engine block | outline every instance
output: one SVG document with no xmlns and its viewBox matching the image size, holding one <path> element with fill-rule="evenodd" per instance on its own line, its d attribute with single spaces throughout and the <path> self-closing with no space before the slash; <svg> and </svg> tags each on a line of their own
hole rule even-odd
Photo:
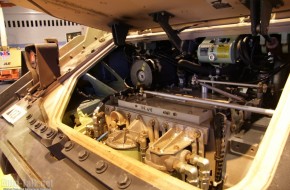
<svg viewBox="0 0 290 190">
<path fill-rule="evenodd" d="M 164 172 L 172 174 L 176 173 L 185 179 L 189 183 L 207 190 L 209 185 L 210 173 L 209 161 L 205 156 L 205 147 L 209 142 L 209 136 L 213 114 L 213 109 L 193 105 L 188 103 L 149 95 L 136 93 L 128 96 L 113 97 L 104 107 L 104 112 L 96 110 L 94 114 L 94 121 L 93 128 L 96 139 L 102 132 L 107 131 L 108 135 L 104 143 L 112 148 L 116 149 L 148 165 Z"/>
</svg>

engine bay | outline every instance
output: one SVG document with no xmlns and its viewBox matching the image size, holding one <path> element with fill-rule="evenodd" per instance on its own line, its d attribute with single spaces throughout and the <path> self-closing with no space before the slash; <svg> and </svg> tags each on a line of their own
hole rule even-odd
<svg viewBox="0 0 290 190">
<path fill-rule="evenodd" d="M 255 156 L 281 94 L 289 72 L 289 45 L 289 33 L 270 34 L 271 42 L 266 41 L 263 37 L 246 34 L 235 36 L 202 37 L 182 41 L 182 53 L 169 40 L 150 41 L 146 42 L 140 41 L 119 46 L 80 77 L 75 87 L 62 119 L 63 123 L 107 146 L 156 169 L 164 172 L 201 189 L 215 188 L 220 189 L 230 187 L 238 183 L 245 175 Z"/>
<path fill-rule="evenodd" d="M 22 188 L 61 189 L 213 189 L 279 189 L 288 187 L 285 171 L 289 172 L 289 139 L 290 83 L 289 69 L 290 51 L 289 45 L 290 39 L 290 1 L 272 0 L 238 1 L 234 0 L 218 1 L 213 0 L 152 2 L 144 1 L 133 2 L 129 0 L 120 2 L 103 0 L 102 2 L 68 0 L 64 1 L 11 1 L 12 3 L 47 13 L 62 19 L 88 26 L 85 36 L 77 36 L 60 48 L 57 39 L 47 38 L 44 43 L 27 45 L 22 55 L 29 71 L 0 95 L 0 126 L 1 130 L 0 153 L 1 168 L 5 174 L 13 174 Z"/>
</svg>

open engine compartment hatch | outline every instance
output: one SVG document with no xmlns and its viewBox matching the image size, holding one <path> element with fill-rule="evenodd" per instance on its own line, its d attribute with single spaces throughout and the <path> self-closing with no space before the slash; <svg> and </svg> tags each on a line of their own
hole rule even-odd
<svg viewBox="0 0 290 190">
<path fill-rule="evenodd" d="M 23 181 L 35 180 L 40 183 L 24 183 L 24 187 L 46 187 L 54 189 L 76 188 L 117 189 L 224 189 L 268 189 L 275 172 L 285 143 L 289 136 L 289 103 L 290 85 L 289 81 L 290 59 L 290 28 L 288 14 L 288 2 L 284 2 L 278 10 L 280 17 L 263 19 L 261 15 L 253 18 L 248 22 L 237 22 L 208 27 L 196 26 L 177 31 L 173 25 L 206 20 L 235 18 L 249 14 L 249 1 L 195 1 L 173 2 L 161 11 L 159 2 L 139 3 L 134 12 L 132 6 L 124 6 L 133 1 L 124 1 L 117 10 L 115 1 L 110 17 L 102 7 L 111 5 L 109 1 L 94 2 L 89 1 L 83 4 L 72 1 L 15 1 L 15 2 L 28 6 L 32 4 L 38 8 L 60 17 L 70 15 L 73 21 L 107 30 L 108 23 L 118 18 L 116 23 L 108 27 L 112 34 L 89 28 L 85 37 L 75 39 L 59 51 L 55 41 L 50 40 L 43 44 L 27 46 L 25 50 L 28 67 L 32 76 L 29 84 L 15 90 L 19 100 L 1 110 L 3 131 L 0 147 L 9 162 Z M 282 1 L 267 0 L 252 5 L 253 15 L 262 11 L 255 6 L 270 3 L 269 16 Z M 166 32 L 130 32 L 129 29 L 145 29 L 150 26 L 159 26 Z M 219 18 L 210 14 L 202 15 L 200 7 L 204 10 L 222 11 Z M 195 3 L 196 11 L 187 13 L 187 7 Z M 59 61 L 50 57 L 60 55 Z M 127 11 L 127 17 L 119 16 Z M 189 17 L 198 19 L 189 21 Z M 65 177 L 60 178 L 62 171 Z M 66 188 L 64 181 L 69 184 Z"/>
<path fill-rule="evenodd" d="M 199 23 L 198 26 L 210 26 L 209 21 L 224 19 L 224 24 L 227 23 L 226 19 L 236 18 L 235 21 L 237 21 L 239 17 L 244 17 L 250 15 L 250 1 L 230 0 L 214 1 L 216 0 L 198 0 L 192 1 L 188 0 L 176 1 L 172 0 L 166 1 L 150 1 L 144 0 L 136 2 L 137 1 L 127 0 L 120 2 L 109 0 L 94 1 L 88 0 L 83 1 L 67 0 L 41 0 L 25 1 L 11 0 L 9 1 L 17 5 L 33 9 L 50 14 L 56 17 L 71 21 L 95 28 L 109 31 L 111 30 L 109 26 L 114 22 L 121 22 L 129 26 L 133 29 L 141 30 L 159 27 L 159 25 L 154 22 L 150 14 L 157 12 L 165 11 L 175 16 L 170 21 L 170 25 L 186 24 L 191 23 Z M 290 8 L 290 1 L 269 0 L 270 4 L 280 9 L 273 9 L 273 12 L 277 12 L 286 13 Z M 285 17 L 285 15 L 281 14 L 281 17 Z"/>
</svg>

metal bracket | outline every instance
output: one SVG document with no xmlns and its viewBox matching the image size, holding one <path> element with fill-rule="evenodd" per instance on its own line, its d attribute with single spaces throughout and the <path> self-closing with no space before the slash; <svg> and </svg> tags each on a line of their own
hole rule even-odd
<svg viewBox="0 0 290 190">
<path fill-rule="evenodd" d="M 178 35 L 177 36 L 177 31 L 172 28 L 169 24 L 169 18 L 171 18 L 175 16 L 165 11 L 160 11 L 162 12 L 156 12 L 149 15 L 153 17 L 153 21 L 158 23 L 160 25 L 167 35 L 169 39 L 177 49 L 181 52 L 183 52 L 182 47 L 182 41 Z"/>
<path fill-rule="evenodd" d="M 273 8 L 277 8 L 283 5 L 283 0 L 251 0 L 249 3 L 250 12 L 251 20 L 251 30 L 253 35 L 255 36 L 259 34 L 260 34 L 265 38 L 267 42 L 271 42 L 271 38 L 268 34 L 268 29 L 271 17 L 272 10 Z"/>
<path fill-rule="evenodd" d="M 67 136 L 61 131 L 59 130 L 57 131 L 50 127 L 44 122 L 39 119 L 35 118 L 30 112 L 26 117 L 26 122 L 29 124 L 28 127 L 31 131 L 39 137 L 39 141 L 50 151 L 53 156 L 59 160 L 65 158 L 61 151 L 64 147 L 64 144 L 69 140 Z"/>
<path fill-rule="evenodd" d="M 64 146 L 64 149 L 62 149 L 62 153 L 69 159 L 82 169 L 87 172 L 97 180 L 101 182 L 106 185 L 106 188 L 111 189 L 125 189 L 130 190 L 137 189 L 141 187 L 144 189 L 153 190 L 158 189 L 149 183 L 151 181 L 144 181 L 136 176 L 126 171 L 119 166 L 111 162 L 98 155 L 91 152 L 87 149 L 77 143 L 77 142 L 68 140 Z"/>
<path fill-rule="evenodd" d="M 129 25 L 119 22 L 114 22 L 109 25 L 111 27 L 112 31 L 112 33 L 115 45 L 120 46 L 125 45 L 125 41 L 130 27 L 129 26 Z"/>
<path fill-rule="evenodd" d="M 25 47 L 26 64 L 33 77 L 33 85 L 34 85 L 38 86 L 37 82 L 39 85 L 40 90 L 41 90 L 45 89 L 55 81 L 56 81 L 59 76 L 60 76 L 59 57 L 58 45 L 56 39 L 55 41 L 49 40 L 48 43 L 30 45 Z"/>
</svg>

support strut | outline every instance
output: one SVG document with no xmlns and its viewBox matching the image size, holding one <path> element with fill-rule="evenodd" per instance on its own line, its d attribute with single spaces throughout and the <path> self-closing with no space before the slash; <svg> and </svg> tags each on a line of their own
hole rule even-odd
<svg viewBox="0 0 290 190">
<path fill-rule="evenodd" d="M 251 30 L 253 35 L 255 36 L 259 34 L 260 34 L 264 37 L 267 42 L 271 42 L 271 38 L 268 34 L 268 29 L 271 17 L 272 9 L 275 8 L 279 7 L 283 5 L 283 0 L 250 0 L 249 4 L 251 20 Z"/>
<path fill-rule="evenodd" d="M 158 23 L 160 25 L 167 35 L 169 39 L 177 49 L 181 52 L 183 52 L 182 47 L 182 41 L 178 35 L 177 36 L 177 31 L 172 28 L 169 24 L 169 18 L 171 18 L 175 16 L 165 11 L 160 11 L 162 12 L 156 12 L 149 15 L 153 17 L 153 21 Z"/>
<path fill-rule="evenodd" d="M 128 27 L 130 26 L 121 22 L 114 22 L 110 24 L 111 30 L 112 28 L 112 33 L 115 45 L 120 46 L 125 45 L 125 41 L 130 27 Z"/>
</svg>

